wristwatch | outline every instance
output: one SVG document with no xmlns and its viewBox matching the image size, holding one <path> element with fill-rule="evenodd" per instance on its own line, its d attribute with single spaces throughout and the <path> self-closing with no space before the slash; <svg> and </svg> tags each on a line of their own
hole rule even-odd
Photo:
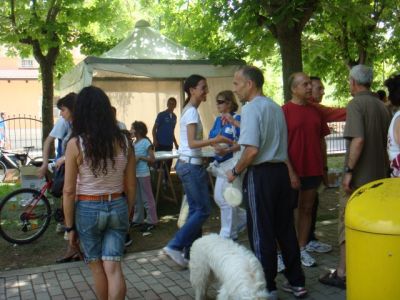
<svg viewBox="0 0 400 300">
<path fill-rule="evenodd" d="M 237 177 L 241 174 L 237 172 L 235 167 L 233 167 L 232 170 L 232 174 L 236 177 Z"/>
<path fill-rule="evenodd" d="M 347 166 L 344 168 L 344 172 L 347 173 L 353 173 L 354 170 L 351 168 Z"/>
<path fill-rule="evenodd" d="M 75 225 L 74 225 L 70 227 L 65 226 L 64 229 L 67 233 L 71 232 L 71 231 L 75 230 Z"/>
</svg>

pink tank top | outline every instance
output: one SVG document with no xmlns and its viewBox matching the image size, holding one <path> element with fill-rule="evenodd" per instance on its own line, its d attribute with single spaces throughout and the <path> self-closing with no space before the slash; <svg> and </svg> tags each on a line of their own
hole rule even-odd
<svg viewBox="0 0 400 300">
<path fill-rule="evenodd" d="M 122 150 L 114 159 L 115 161 L 114 168 L 110 159 L 107 160 L 107 175 L 100 174 L 96 177 L 92 172 L 88 164 L 85 159 L 83 143 L 81 138 L 79 137 L 80 144 L 83 155 L 83 162 L 79 167 L 77 180 L 76 195 L 100 195 L 116 193 L 122 193 L 124 190 L 124 175 L 125 169 L 127 165 L 127 161 L 128 149 L 125 154 Z"/>
</svg>

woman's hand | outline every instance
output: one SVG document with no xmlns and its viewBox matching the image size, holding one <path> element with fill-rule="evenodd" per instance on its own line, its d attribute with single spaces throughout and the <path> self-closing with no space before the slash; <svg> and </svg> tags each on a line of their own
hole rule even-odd
<svg viewBox="0 0 400 300">
<path fill-rule="evenodd" d="M 217 144 L 213 146 L 215 154 L 219 155 L 220 156 L 224 156 L 232 151 L 230 149 L 229 147 L 223 147 L 220 145 Z"/>
<path fill-rule="evenodd" d="M 68 234 L 68 239 L 70 247 L 71 248 L 78 251 L 80 249 L 79 246 L 78 236 L 75 230 L 71 230 Z"/>
<path fill-rule="evenodd" d="M 64 163 L 65 165 L 65 156 L 64 156 L 60 158 L 56 161 L 55 167 L 56 165 L 56 169 L 59 169 Z"/>
<path fill-rule="evenodd" d="M 217 135 L 217 136 L 211 139 L 211 144 L 212 146 L 216 144 L 221 143 L 232 144 L 233 142 L 232 140 L 226 137 L 221 135 Z"/>
</svg>

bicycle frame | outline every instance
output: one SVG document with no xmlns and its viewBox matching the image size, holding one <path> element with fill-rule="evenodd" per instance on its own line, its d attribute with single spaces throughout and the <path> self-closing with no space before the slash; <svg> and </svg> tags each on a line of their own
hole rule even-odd
<svg viewBox="0 0 400 300">
<path fill-rule="evenodd" d="M 52 181 L 46 174 L 45 179 L 46 177 L 46 182 L 42 187 L 39 193 L 39 194 L 29 206 L 28 210 L 24 213 L 25 220 L 28 220 L 35 219 L 36 216 L 32 213 L 32 211 L 37 205 L 42 196 L 45 195 L 46 191 L 50 189 L 51 189 L 52 183 Z"/>
<path fill-rule="evenodd" d="M 20 168 L 18 164 L 13 160 L 11 159 L 9 154 L 5 152 L 1 149 L 0 152 L 0 158 L 4 158 L 4 160 L 8 163 L 14 168 L 18 169 Z"/>
</svg>

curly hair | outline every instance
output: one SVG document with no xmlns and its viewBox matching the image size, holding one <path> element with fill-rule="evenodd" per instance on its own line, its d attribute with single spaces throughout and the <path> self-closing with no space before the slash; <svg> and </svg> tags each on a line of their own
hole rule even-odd
<svg viewBox="0 0 400 300">
<path fill-rule="evenodd" d="M 106 161 L 111 160 L 113 169 L 115 165 L 115 157 L 117 153 L 118 145 L 126 155 L 128 148 L 131 148 L 125 133 L 119 129 L 116 119 L 112 111 L 111 105 L 108 97 L 102 89 L 93 86 L 89 86 L 82 89 L 77 96 L 74 112 L 73 127 L 73 137 L 81 137 L 84 149 L 84 158 L 90 167 L 92 172 L 97 178 L 100 174 L 107 175 L 108 166 Z"/>
</svg>

